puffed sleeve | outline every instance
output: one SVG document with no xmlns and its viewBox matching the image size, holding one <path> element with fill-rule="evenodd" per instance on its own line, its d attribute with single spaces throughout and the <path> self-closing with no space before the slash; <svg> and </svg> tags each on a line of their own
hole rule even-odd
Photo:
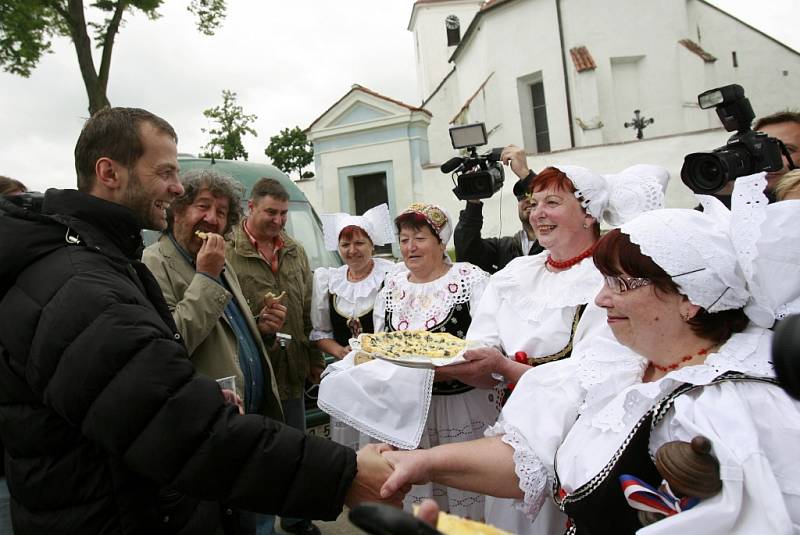
<svg viewBox="0 0 800 535">
<path fill-rule="evenodd" d="M 470 265 L 473 270 L 473 277 L 472 290 L 470 298 L 470 312 L 477 310 L 482 299 L 482 297 L 488 285 L 490 277 L 488 273 L 476 266 Z"/>
<path fill-rule="evenodd" d="M 519 485 L 524 494 L 523 504 L 517 506 L 532 519 L 538 513 L 551 491 L 556 451 L 578 416 L 578 409 L 583 399 L 584 392 L 575 378 L 578 372 L 578 362 L 573 359 L 565 359 L 560 361 L 544 364 L 531 369 L 522 376 L 504 407 L 497 423 L 486 432 L 487 436 L 502 435 L 502 440 L 514 449 L 515 470 L 519 480 Z"/>
<path fill-rule="evenodd" d="M 479 341 L 488 346 L 494 347 L 502 351 L 503 346 L 496 323 L 496 312 L 500 304 L 500 299 L 491 278 L 488 278 L 481 294 L 479 301 L 475 303 L 470 303 L 472 316 L 472 320 L 466 336 L 467 340 L 474 340 Z"/>
<path fill-rule="evenodd" d="M 329 294 L 329 287 L 330 269 L 321 267 L 314 272 L 310 314 L 312 325 L 312 330 L 309 336 L 309 341 L 314 341 L 333 338 L 333 328 L 330 317 Z"/>
<path fill-rule="evenodd" d="M 713 453 L 719 461 L 723 486 L 720 494 L 702 501 L 693 508 L 662 520 L 638 532 L 642 535 L 697 532 L 697 526 L 703 526 L 703 534 L 755 533 L 788 534 L 800 532 L 800 465 L 797 461 L 796 449 L 800 443 L 800 403 L 792 399 L 777 385 L 752 382 L 727 382 L 705 387 L 700 391 L 680 396 L 668 414 L 651 435 L 651 453 L 666 442 L 674 440 L 690 441 L 695 435 L 703 435 L 711 441 Z"/>
</svg>

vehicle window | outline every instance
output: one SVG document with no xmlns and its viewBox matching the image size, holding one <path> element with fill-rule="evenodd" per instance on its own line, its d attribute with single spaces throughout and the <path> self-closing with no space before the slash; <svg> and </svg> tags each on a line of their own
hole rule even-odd
<svg viewBox="0 0 800 535">
<path fill-rule="evenodd" d="M 312 271 L 319 267 L 328 267 L 342 265 L 337 253 L 325 249 L 321 226 L 313 213 L 309 204 L 302 202 L 290 202 L 286 231 L 290 236 L 299 242 L 305 249 Z"/>
</svg>

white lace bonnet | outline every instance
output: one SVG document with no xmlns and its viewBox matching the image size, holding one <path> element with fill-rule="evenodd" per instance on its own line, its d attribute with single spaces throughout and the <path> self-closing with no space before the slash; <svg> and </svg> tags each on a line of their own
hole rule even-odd
<svg viewBox="0 0 800 535">
<path fill-rule="evenodd" d="M 443 244 L 447 244 L 452 236 L 453 230 L 452 219 L 446 209 L 438 205 L 423 203 L 412 203 L 408 208 L 399 214 L 398 218 L 403 215 L 410 213 L 416 213 L 422 215 L 428 223 L 437 233 Z"/>
<path fill-rule="evenodd" d="M 664 207 L 664 194 L 669 178 L 669 173 L 665 168 L 655 165 L 640 164 L 629 167 L 617 174 L 599 175 L 583 167 L 570 165 L 555 165 L 554 167 L 565 173 L 575 186 L 575 196 L 589 215 L 611 226 L 618 226 L 644 212 Z"/>
<path fill-rule="evenodd" d="M 356 226 L 364 231 L 375 245 L 384 245 L 394 242 L 394 229 L 388 207 L 385 202 L 368 210 L 362 216 L 356 216 L 344 213 L 338 213 L 322 214 L 324 243 L 327 250 L 335 251 L 338 247 L 339 236 L 342 230 L 349 226 Z"/>
<path fill-rule="evenodd" d="M 800 215 L 800 201 L 786 201 L 769 205 L 763 192 L 766 186 L 765 173 L 736 179 L 730 211 L 715 197 L 698 196 L 705 210 L 669 209 L 646 212 L 620 228 L 648 256 L 670 275 L 681 291 L 693 303 L 711 312 L 745 307 L 746 314 L 757 326 L 768 327 L 787 314 L 800 312 L 800 226 L 796 223 Z"/>
</svg>

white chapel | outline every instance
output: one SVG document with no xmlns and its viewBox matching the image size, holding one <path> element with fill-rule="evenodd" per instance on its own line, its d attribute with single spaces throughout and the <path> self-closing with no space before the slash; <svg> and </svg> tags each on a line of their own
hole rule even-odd
<svg viewBox="0 0 800 535">
<path fill-rule="evenodd" d="M 735 82 L 743 86 L 757 116 L 800 107 L 800 53 L 702 0 L 417 0 L 413 5 L 407 27 L 414 37 L 419 103 L 404 103 L 356 84 L 306 129 L 315 151 L 315 179 L 298 183 L 319 211 L 360 213 L 380 202 L 388 202 L 393 215 L 417 200 L 442 204 L 455 219 L 464 203 L 453 196 L 450 177 L 441 173 L 438 166 L 458 153 L 451 147 L 448 127 L 483 121 L 489 141 L 479 152 L 514 143 L 525 148 L 530 168 L 537 170 L 556 163 L 581 165 L 606 174 L 637 163 L 659 164 L 669 169 L 672 177 L 667 196 L 669 206 L 692 206 L 694 199 L 679 177 L 684 154 L 718 148 L 728 137 L 713 110 L 700 110 L 696 96 L 706 90 Z M 518 230 L 515 199 L 510 190 L 517 178 L 507 168 L 504 189 L 484 203 L 484 235 L 510 234 Z M 637 109 L 642 118 L 654 120 L 642 132 L 643 140 L 626 123 L 632 123 Z"/>
</svg>

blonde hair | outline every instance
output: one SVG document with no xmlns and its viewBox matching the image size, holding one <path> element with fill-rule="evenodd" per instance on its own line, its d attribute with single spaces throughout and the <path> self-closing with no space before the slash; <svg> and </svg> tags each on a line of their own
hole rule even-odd
<svg viewBox="0 0 800 535">
<path fill-rule="evenodd" d="M 797 189 L 800 189 L 800 169 L 794 169 L 783 175 L 779 180 L 774 189 L 777 200 L 780 201 L 784 200 L 790 193 Z"/>
</svg>

